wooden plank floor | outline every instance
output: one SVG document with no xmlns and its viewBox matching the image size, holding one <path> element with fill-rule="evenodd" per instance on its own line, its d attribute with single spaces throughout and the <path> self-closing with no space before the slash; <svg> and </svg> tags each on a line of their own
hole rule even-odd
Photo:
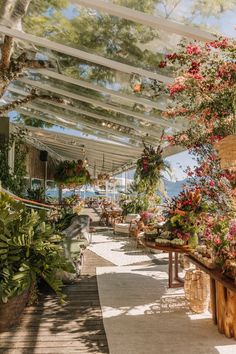
<svg viewBox="0 0 236 354">
<path fill-rule="evenodd" d="M 84 256 L 84 262 L 81 275 L 79 279 L 75 284 L 65 287 L 65 292 L 67 295 L 67 300 L 66 304 L 62 306 L 58 304 L 54 296 L 50 294 L 43 295 L 40 299 L 38 305 L 29 307 L 25 311 L 20 325 L 8 332 L 0 333 L 0 353 L 9 354 L 44 354 L 105 353 L 109 353 L 108 346 L 104 329 L 96 279 L 95 270 L 96 266 L 111 266 L 112 264 L 87 249 Z"/>
</svg>

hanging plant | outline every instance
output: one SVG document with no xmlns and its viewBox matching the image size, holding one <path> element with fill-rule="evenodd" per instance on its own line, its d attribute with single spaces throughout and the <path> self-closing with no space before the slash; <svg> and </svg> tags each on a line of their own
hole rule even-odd
<svg viewBox="0 0 236 354">
<path fill-rule="evenodd" d="M 164 161 L 163 154 L 163 150 L 160 144 L 157 148 L 151 146 L 147 146 L 144 142 L 144 148 L 143 152 L 141 156 L 137 161 L 136 169 L 134 177 L 134 187 L 137 193 L 143 193 L 149 195 L 154 195 L 157 190 L 161 180 L 163 171 L 168 171 L 170 167 L 166 161 Z"/>
<path fill-rule="evenodd" d="M 83 160 L 73 161 L 66 160 L 58 164 L 54 177 L 55 181 L 62 187 L 64 186 L 73 188 L 88 184 L 90 184 L 91 179 L 88 171 L 84 166 Z"/>
</svg>

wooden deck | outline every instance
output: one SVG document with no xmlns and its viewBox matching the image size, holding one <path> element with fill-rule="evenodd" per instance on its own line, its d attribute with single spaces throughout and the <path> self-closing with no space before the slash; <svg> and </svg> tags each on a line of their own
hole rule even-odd
<svg viewBox="0 0 236 354">
<path fill-rule="evenodd" d="M 67 301 L 65 305 L 61 306 L 57 303 L 55 296 L 50 294 L 44 295 L 40 298 L 38 305 L 30 307 L 26 309 L 20 325 L 8 332 L 0 333 L 0 353 L 9 354 L 45 354 L 102 353 L 109 353 L 108 346 L 104 329 L 96 279 L 95 270 L 96 266 L 111 266 L 112 264 L 88 250 L 85 250 L 84 262 L 81 275 L 79 279 L 75 284 L 65 287 L 65 292 L 67 295 Z"/>
</svg>

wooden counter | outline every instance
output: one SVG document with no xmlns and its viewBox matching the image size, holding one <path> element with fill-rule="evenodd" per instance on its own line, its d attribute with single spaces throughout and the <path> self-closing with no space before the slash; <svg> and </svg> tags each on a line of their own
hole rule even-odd
<svg viewBox="0 0 236 354">
<path fill-rule="evenodd" d="M 195 259 L 192 255 L 188 255 L 188 259 L 199 268 L 205 272 L 210 276 L 210 288 L 211 304 L 213 321 L 218 327 L 219 332 L 225 335 L 230 338 L 232 337 L 236 339 L 236 285 L 234 281 L 228 278 L 219 271 L 221 270 L 207 268 L 206 266 L 199 261 Z"/>
</svg>

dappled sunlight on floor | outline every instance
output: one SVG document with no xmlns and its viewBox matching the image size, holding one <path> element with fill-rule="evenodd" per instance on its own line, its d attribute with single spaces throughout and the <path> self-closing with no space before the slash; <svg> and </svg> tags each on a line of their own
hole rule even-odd
<svg viewBox="0 0 236 354">
<path fill-rule="evenodd" d="M 161 252 L 157 253 L 151 253 L 150 250 L 142 248 L 137 248 L 136 240 L 127 236 L 114 235 L 112 231 L 106 231 L 108 232 L 98 233 L 94 234 L 92 243 L 89 247 L 89 249 L 98 255 L 118 266 L 127 265 L 157 260 L 161 262 L 166 263 L 168 259 L 167 255 Z"/>
<path fill-rule="evenodd" d="M 102 309 L 105 329 L 107 337 L 109 348 L 111 354 L 158 354 L 235 354 L 236 352 L 236 344 L 234 340 L 228 339 L 224 336 L 218 333 L 217 327 L 213 325 L 210 313 L 202 314 L 194 314 L 190 311 L 187 303 L 185 299 L 183 289 L 167 289 L 167 265 L 157 265 L 151 264 L 139 266 L 130 266 L 97 268 L 97 273 L 99 293 Z"/>
</svg>

